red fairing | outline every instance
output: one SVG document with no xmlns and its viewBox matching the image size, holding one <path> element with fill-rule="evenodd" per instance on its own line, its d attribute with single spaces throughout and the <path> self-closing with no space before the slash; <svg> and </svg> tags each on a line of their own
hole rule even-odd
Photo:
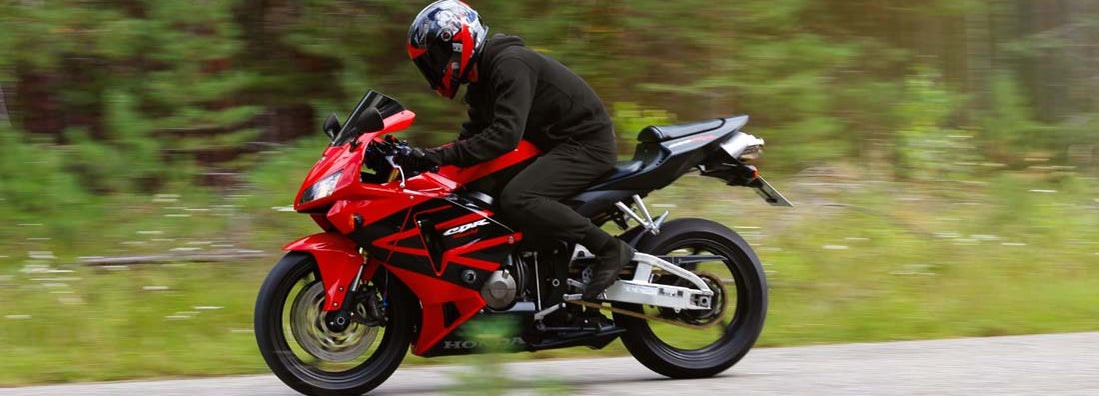
<svg viewBox="0 0 1099 396">
<path fill-rule="evenodd" d="M 478 292 L 441 279 L 449 266 L 456 265 L 492 272 L 500 269 L 500 263 L 470 257 L 471 254 L 493 247 L 517 243 L 522 240 L 522 234 L 518 233 L 470 243 L 444 252 L 440 262 L 435 262 L 425 248 L 399 246 L 402 241 L 422 238 L 419 230 L 413 228 L 408 230 L 392 234 L 374 241 L 373 246 L 392 252 L 384 260 L 389 263 L 393 258 L 393 254 L 398 253 L 426 258 L 431 264 L 432 274 L 419 273 L 402 268 L 398 265 L 386 265 L 387 269 L 408 286 L 420 300 L 422 308 L 421 331 L 413 349 L 414 354 L 423 355 L 454 330 L 485 307 L 485 302 Z M 492 216 L 490 212 L 478 212 L 436 225 L 436 229 L 444 229 L 469 223 Z M 453 303 L 459 316 L 448 326 L 445 321 L 444 306 L 449 303 Z M 446 207 L 421 211 L 417 214 L 427 215 L 447 208 Z"/>
<path fill-rule="evenodd" d="M 427 258 L 431 264 L 436 276 L 442 276 L 449 264 L 453 262 L 488 271 L 494 271 L 499 269 L 499 263 L 488 262 L 465 257 L 461 255 L 495 246 L 506 244 L 513 244 L 521 240 L 521 234 L 515 234 L 473 243 L 450 250 L 444 253 L 441 264 L 433 261 L 426 249 L 399 246 L 398 243 L 409 238 L 422 238 L 419 229 L 412 228 L 406 231 L 397 233 L 375 240 L 372 245 L 387 250 L 393 253 L 402 253 Z M 443 229 L 469 223 L 489 217 L 491 213 L 476 213 L 436 225 L 436 229 Z M 417 214 L 427 214 L 431 211 L 424 211 Z M 384 261 L 389 261 L 392 257 L 387 257 Z"/>
<path fill-rule="evenodd" d="M 356 230 L 398 216 L 408 222 L 418 215 L 430 215 L 430 209 L 413 211 L 413 207 L 447 196 L 468 183 L 535 158 L 542 152 L 530 142 L 521 141 L 516 149 L 497 158 L 466 168 L 445 165 L 436 173 L 427 172 L 407 179 L 403 189 L 398 180 L 382 184 L 362 183 L 359 179 L 367 147 L 384 136 L 407 128 L 414 122 L 415 113 L 404 111 L 384 119 L 385 128 L 379 132 L 362 134 L 355 145 L 328 147 L 307 177 L 297 195 L 294 206 L 297 211 L 311 213 L 317 223 L 332 231 L 311 236 L 287 245 L 286 250 L 309 252 L 316 258 L 326 290 L 325 310 L 338 310 L 363 260 L 357 243 L 347 236 Z M 437 263 L 424 248 L 418 228 L 411 227 L 371 241 L 369 245 L 388 253 L 369 259 L 362 279 L 369 279 L 378 267 L 383 265 L 410 288 L 422 300 L 422 325 L 413 353 L 424 354 L 455 329 L 486 306 L 479 292 L 442 279 L 448 266 L 456 265 L 483 271 L 496 271 L 501 264 L 475 258 L 475 253 L 520 241 L 521 233 L 475 241 L 443 252 Z M 341 175 L 330 195 L 302 203 L 301 198 L 309 188 L 337 172 Z M 415 272 L 394 261 L 397 253 L 427 258 L 434 273 Z M 481 211 L 436 225 L 436 229 L 455 227 L 489 217 L 492 213 Z M 459 316 L 447 325 L 444 321 L 444 306 L 453 302 Z M 410 239 L 420 241 L 421 248 L 397 244 Z"/>
<path fill-rule="evenodd" d="M 314 166 L 299 189 L 294 202 L 294 209 L 299 212 L 309 212 L 328 207 L 338 200 L 349 198 L 345 188 L 357 184 L 357 177 L 364 158 L 366 144 L 358 144 L 352 150 L 347 146 L 328 146 L 322 156 Z M 380 132 L 364 134 L 357 139 L 361 143 L 368 143 L 376 137 L 402 130 L 411 126 L 415 119 L 415 113 L 405 110 L 384 120 L 385 128 Z M 304 193 L 320 181 L 341 171 L 342 173 L 331 196 L 314 200 L 309 202 L 301 202 Z M 338 228 L 341 224 L 334 223 Z"/>
<path fill-rule="evenodd" d="M 479 312 L 486 304 L 478 292 L 458 286 L 440 279 L 395 267 L 387 266 L 401 281 L 410 286 L 421 300 L 423 313 L 420 334 L 413 348 L 413 353 L 417 355 L 423 355 L 448 334 Z M 452 301 L 456 306 L 460 316 L 449 326 L 444 326 L 444 316 L 443 305 Z"/>
<path fill-rule="evenodd" d="M 480 260 L 474 258 L 463 256 L 463 254 L 474 252 L 496 246 L 506 244 L 512 244 L 516 243 L 522 239 L 522 233 L 517 233 L 512 235 L 495 238 L 474 243 L 448 251 L 443 256 L 444 266 L 449 263 L 454 263 L 463 265 L 488 271 L 494 271 L 500 268 L 499 263 Z M 441 275 L 442 270 L 438 271 Z"/>
<path fill-rule="evenodd" d="M 492 160 L 484 162 L 468 168 L 460 168 L 456 166 L 447 166 L 441 167 L 438 174 L 459 184 L 464 185 L 507 168 L 530 160 L 541 154 L 541 151 L 533 144 L 525 140 L 521 140 L 517 148 L 507 153 Z"/>
<path fill-rule="evenodd" d="M 339 309 L 348 288 L 359 269 L 363 264 L 363 257 L 357 254 L 358 248 L 356 243 L 349 238 L 339 233 L 324 233 L 313 235 L 300 239 L 285 246 L 282 250 L 289 251 L 300 251 L 312 254 L 317 263 L 326 292 L 326 301 L 325 310 L 329 311 Z M 368 275 L 364 270 L 364 278 L 371 276 L 373 271 Z"/>
</svg>

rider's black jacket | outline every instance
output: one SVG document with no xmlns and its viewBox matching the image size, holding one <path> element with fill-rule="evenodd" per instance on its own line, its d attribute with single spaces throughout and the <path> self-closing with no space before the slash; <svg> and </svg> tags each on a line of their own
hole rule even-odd
<svg viewBox="0 0 1099 396">
<path fill-rule="evenodd" d="M 468 85 L 466 96 L 470 121 L 464 124 L 459 141 L 438 150 L 442 163 L 465 167 L 495 158 L 517 147 L 521 139 L 527 139 L 544 151 L 548 151 L 560 143 L 569 139 L 583 141 L 604 134 L 613 134 L 612 122 L 601 101 L 591 87 L 581 78 L 557 61 L 529 49 L 519 37 L 497 34 L 489 39 L 478 63 L 479 81 Z"/>
</svg>

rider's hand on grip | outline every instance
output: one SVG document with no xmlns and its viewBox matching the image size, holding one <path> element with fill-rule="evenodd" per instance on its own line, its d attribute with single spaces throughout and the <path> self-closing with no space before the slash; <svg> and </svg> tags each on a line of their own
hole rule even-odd
<svg viewBox="0 0 1099 396">
<path fill-rule="evenodd" d="M 411 148 L 406 145 L 396 159 L 396 162 L 400 165 L 407 171 L 417 172 L 428 171 L 437 171 L 441 163 L 441 155 L 436 151 L 431 149 Z"/>
<path fill-rule="evenodd" d="M 387 135 L 380 141 L 376 141 L 372 148 L 374 148 L 384 156 L 398 159 L 409 154 L 412 149 L 408 144 L 407 141 L 399 140 L 392 135 Z"/>
</svg>

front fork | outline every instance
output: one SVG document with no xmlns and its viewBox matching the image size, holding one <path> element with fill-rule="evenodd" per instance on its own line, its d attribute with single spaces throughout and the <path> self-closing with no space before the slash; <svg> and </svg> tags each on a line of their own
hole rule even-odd
<svg viewBox="0 0 1099 396">
<path fill-rule="evenodd" d="M 371 279 L 381 265 L 381 261 L 368 259 L 364 253 L 354 241 L 340 233 L 328 232 L 313 235 L 300 239 L 285 246 L 282 250 L 308 253 L 314 257 L 325 289 L 324 311 L 329 312 L 335 311 L 346 312 L 354 308 L 355 304 L 351 304 L 348 298 L 349 292 L 354 292 L 358 290 L 361 279 Z M 349 293 L 353 296 L 358 293 Z"/>
</svg>

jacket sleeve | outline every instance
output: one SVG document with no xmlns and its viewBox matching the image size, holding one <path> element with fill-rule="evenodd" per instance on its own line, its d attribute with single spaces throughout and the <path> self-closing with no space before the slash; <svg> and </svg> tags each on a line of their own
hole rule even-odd
<svg viewBox="0 0 1099 396">
<path fill-rule="evenodd" d="M 479 133 L 468 129 L 477 127 L 477 114 L 472 113 L 477 110 L 471 109 L 471 122 L 464 125 L 463 135 L 473 134 L 453 144 L 439 149 L 442 163 L 466 167 L 498 157 L 516 148 L 523 137 L 524 130 L 531 108 L 537 82 L 537 75 L 531 67 L 517 58 L 506 58 L 497 62 L 493 70 L 491 83 L 496 96 L 493 100 L 491 122 Z"/>
<path fill-rule="evenodd" d="M 491 121 L 491 119 L 486 119 L 489 115 L 483 114 L 484 111 L 476 108 L 469 92 L 467 92 L 463 101 L 467 105 L 467 109 L 468 120 L 461 125 L 461 129 L 459 133 L 458 140 L 462 140 L 467 139 L 483 131 Z"/>
</svg>

